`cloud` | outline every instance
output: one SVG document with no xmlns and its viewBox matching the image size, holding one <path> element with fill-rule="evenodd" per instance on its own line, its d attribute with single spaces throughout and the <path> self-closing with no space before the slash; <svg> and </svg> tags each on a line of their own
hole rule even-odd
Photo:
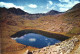
<svg viewBox="0 0 80 54">
<path fill-rule="evenodd" d="M 29 41 L 34 42 L 37 40 L 34 38 L 30 38 Z"/>
<path fill-rule="evenodd" d="M 61 2 L 70 2 L 70 0 L 58 0 Z"/>
<path fill-rule="evenodd" d="M 51 7 L 53 4 L 53 2 L 52 1 L 48 1 L 46 9 L 51 9 Z"/>
<path fill-rule="evenodd" d="M 53 3 L 52 1 L 48 1 L 51 6 Z"/>
<path fill-rule="evenodd" d="M 80 3 L 79 1 L 71 0 L 72 1 L 68 1 L 68 2 L 64 4 L 60 3 L 56 5 L 59 7 L 59 11 L 63 12 L 66 11 L 71 8 L 78 3 Z"/>
<path fill-rule="evenodd" d="M 35 4 L 31 4 L 29 5 L 28 6 L 28 7 L 33 8 L 37 8 L 37 5 Z"/>
<path fill-rule="evenodd" d="M 48 40 L 48 38 L 44 39 L 47 40 Z"/>
<path fill-rule="evenodd" d="M 13 38 L 10 38 L 14 40 L 18 39 L 18 37 L 17 37 Z"/>
<path fill-rule="evenodd" d="M 60 12 L 63 12 L 68 10 L 70 8 L 59 8 Z"/>
<path fill-rule="evenodd" d="M 48 3 L 46 9 L 49 9 L 49 6 Z"/>
<path fill-rule="evenodd" d="M 13 7 L 23 9 L 25 8 L 23 6 L 19 6 L 15 5 L 12 3 L 10 3 L 0 2 L 0 7 L 4 7 L 9 8 Z"/>
<path fill-rule="evenodd" d="M 48 4 L 50 3 L 47 4 L 46 9 L 53 10 L 51 9 L 56 10 L 62 12 L 64 12 L 70 9 L 75 5 L 78 3 L 80 3 L 80 1 L 78 0 L 58 0 L 61 2 L 59 3 L 55 3 L 51 5 Z M 65 2 L 67 3 L 64 3 Z"/>
<path fill-rule="evenodd" d="M 51 44 L 49 41 L 48 46 Z"/>
<path fill-rule="evenodd" d="M 24 37 L 25 36 L 21 36 L 20 39 L 23 39 Z"/>
</svg>

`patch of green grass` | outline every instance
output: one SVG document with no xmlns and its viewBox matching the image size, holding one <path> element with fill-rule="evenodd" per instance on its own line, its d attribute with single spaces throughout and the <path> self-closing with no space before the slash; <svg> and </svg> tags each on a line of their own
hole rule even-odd
<svg viewBox="0 0 80 54">
<path fill-rule="evenodd" d="M 79 35 L 80 33 L 80 27 L 73 27 L 75 28 L 71 28 L 73 29 L 69 31 L 68 34 L 72 34 Z"/>
</svg>

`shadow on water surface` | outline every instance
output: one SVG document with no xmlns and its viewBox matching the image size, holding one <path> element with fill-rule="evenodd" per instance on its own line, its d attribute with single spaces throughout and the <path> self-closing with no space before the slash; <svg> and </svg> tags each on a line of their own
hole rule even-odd
<svg viewBox="0 0 80 54">
<path fill-rule="evenodd" d="M 58 43 L 65 40 L 69 38 L 69 37 L 59 34 L 51 33 L 39 30 L 33 30 L 27 29 L 29 30 L 23 30 L 16 33 L 11 36 L 11 38 L 16 40 L 16 42 L 26 45 L 35 47 L 40 48 L 50 45 L 52 45 L 56 43 Z"/>
</svg>

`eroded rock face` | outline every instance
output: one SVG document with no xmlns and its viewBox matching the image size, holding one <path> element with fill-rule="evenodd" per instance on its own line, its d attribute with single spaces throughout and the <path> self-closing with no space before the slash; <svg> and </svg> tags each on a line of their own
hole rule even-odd
<svg viewBox="0 0 80 54">
<path fill-rule="evenodd" d="M 75 43 L 79 41 L 78 38 L 74 37 L 70 39 L 62 42 L 61 43 L 57 43 L 57 44 L 45 47 L 34 51 L 32 51 L 32 53 L 31 52 L 27 50 L 27 53 L 25 54 L 30 54 L 31 53 L 32 54 L 68 54 L 74 49 L 75 45 Z"/>
</svg>

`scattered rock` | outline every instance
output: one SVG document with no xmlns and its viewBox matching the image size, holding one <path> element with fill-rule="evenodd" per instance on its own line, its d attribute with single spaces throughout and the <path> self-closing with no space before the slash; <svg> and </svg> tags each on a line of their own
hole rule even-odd
<svg viewBox="0 0 80 54">
<path fill-rule="evenodd" d="M 74 38 L 70 38 L 69 40 L 64 41 L 60 43 L 57 43 L 57 44 L 45 47 L 31 52 L 33 53 L 31 54 L 68 54 L 74 49 L 75 45 L 75 43 L 79 40 L 75 37 L 72 37 Z M 26 54 L 29 54 L 29 52 L 28 50 Z M 76 51 L 75 53 L 77 53 Z M 79 48 L 80 50 L 80 47 Z"/>
</svg>

